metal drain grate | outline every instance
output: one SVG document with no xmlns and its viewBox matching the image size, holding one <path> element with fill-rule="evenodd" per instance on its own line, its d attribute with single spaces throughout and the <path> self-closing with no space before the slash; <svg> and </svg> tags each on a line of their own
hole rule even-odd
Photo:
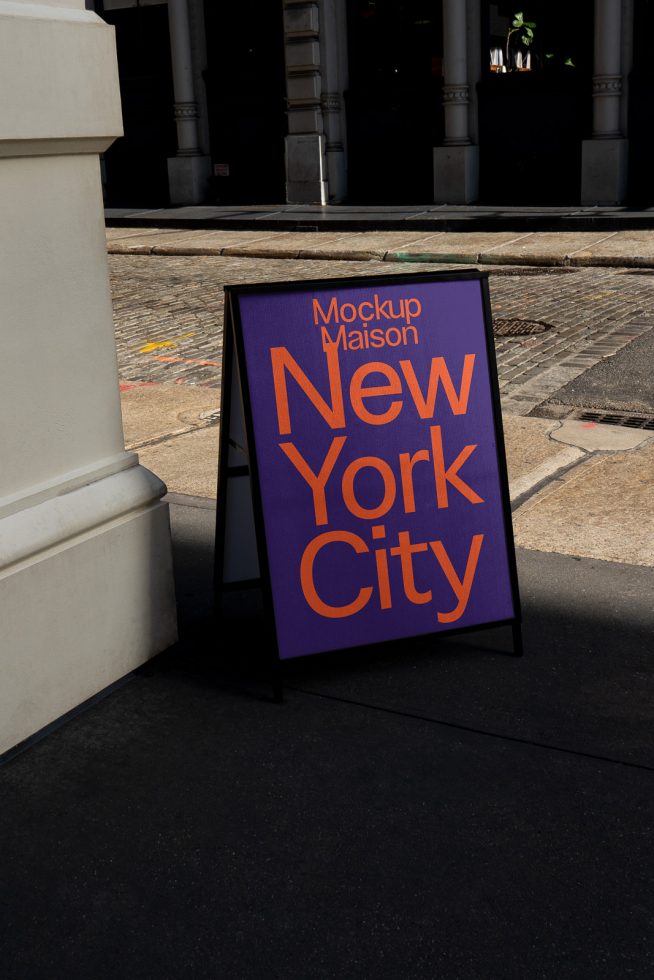
<svg viewBox="0 0 654 980">
<path fill-rule="evenodd" d="M 493 318 L 493 332 L 495 336 L 502 337 L 513 337 L 540 334 L 552 329 L 552 325 L 541 321 L 529 320 L 510 318 Z"/>
<path fill-rule="evenodd" d="M 580 410 L 570 414 L 568 418 L 582 421 L 586 421 L 608 425 L 614 425 L 654 431 L 654 416 L 620 412 L 606 412 L 586 410 Z"/>
<path fill-rule="evenodd" d="M 492 268 L 489 271 L 491 276 L 527 277 L 534 276 L 545 276 L 574 274 L 580 271 L 576 268 L 566 267 L 545 267 L 523 266 L 512 266 L 514 267 Z"/>
</svg>

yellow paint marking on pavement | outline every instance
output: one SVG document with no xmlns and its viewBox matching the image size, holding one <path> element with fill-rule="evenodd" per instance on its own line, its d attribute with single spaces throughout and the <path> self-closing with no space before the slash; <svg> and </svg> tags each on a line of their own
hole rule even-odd
<svg viewBox="0 0 654 980">
<path fill-rule="evenodd" d="M 186 339 L 194 336 L 194 332 L 190 332 L 171 339 L 157 342 L 150 342 L 139 350 L 140 353 L 147 354 L 159 349 L 172 348 L 176 347 L 180 340 Z"/>
</svg>

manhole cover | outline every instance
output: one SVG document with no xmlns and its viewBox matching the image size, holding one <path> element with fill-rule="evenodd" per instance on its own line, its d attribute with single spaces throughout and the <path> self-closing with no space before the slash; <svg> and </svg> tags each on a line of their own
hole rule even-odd
<svg viewBox="0 0 654 980">
<path fill-rule="evenodd" d="M 508 318 L 493 318 L 493 332 L 495 336 L 502 337 L 510 337 L 540 334 L 552 329 L 552 325 L 542 321 Z"/>
</svg>

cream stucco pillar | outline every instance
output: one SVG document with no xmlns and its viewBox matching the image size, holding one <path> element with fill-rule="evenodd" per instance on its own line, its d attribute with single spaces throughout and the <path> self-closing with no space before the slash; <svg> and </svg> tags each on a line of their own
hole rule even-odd
<svg viewBox="0 0 654 980">
<path fill-rule="evenodd" d="M 188 0 L 168 0 L 168 10 L 174 94 L 175 102 L 174 107 L 178 148 L 176 156 L 168 159 L 168 167 L 171 202 L 175 204 L 197 204 L 206 200 L 211 167 L 210 157 L 201 151 L 199 133 L 199 110 L 195 92 L 194 73 Z"/>
<path fill-rule="evenodd" d="M 108 278 L 98 155 L 122 132 L 113 30 L 85 8 L 84 0 L 42 0 L 37 4 L 0 1 L 0 319 L 3 352 L 0 367 L 0 753 L 6 751 L 174 642 L 176 635 L 168 511 L 160 499 L 165 487 L 124 449 Z"/>
<path fill-rule="evenodd" d="M 434 148 L 434 198 L 437 203 L 466 204 L 476 200 L 478 193 L 478 175 L 479 171 L 478 146 L 473 145 L 470 134 L 469 107 L 471 102 L 468 66 L 468 22 L 470 15 L 478 17 L 478 8 L 465 0 L 443 0 L 443 68 L 444 74 L 443 97 L 445 133 L 443 146 Z"/>
<path fill-rule="evenodd" d="M 594 33 L 593 116 L 592 139 L 582 142 L 582 204 L 616 205 L 625 201 L 627 186 L 628 142 L 622 127 L 623 111 L 623 22 L 626 4 L 621 0 L 595 0 Z"/>
</svg>

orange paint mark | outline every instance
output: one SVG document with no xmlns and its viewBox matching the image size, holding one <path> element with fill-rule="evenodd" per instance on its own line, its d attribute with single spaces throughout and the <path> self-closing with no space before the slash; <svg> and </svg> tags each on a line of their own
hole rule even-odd
<svg viewBox="0 0 654 980">
<path fill-rule="evenodd" d="M 208 360 L 192 359 L 170 356 L 158 355 L 154 355 L 154 359 L 166 363 L 182 363 L 206 366 L 215 366 L 217 367 L 221 366 L 219 362 Z"/>
<path fill-rule="evenodd" d="M 587 429 L 591 429 L 596 427 L 598 423 L 592 422 L 584 422 L 586 423 L 582 423 L 581 427 Z"/>
<path fill-rule="evenodd" d="M 150 342 L 140 349 L 139 353 L 150 353 L 155 350 L 163 348 L 178 347 L 177 341 L 189 338 L 194 336 L 194 333 L 190 332 L 171 339 L 157 342 Z"/>
<path fill-rule="evenodd" d="M 125 383 L 120 383 L 119 388 L 120 392 L 125 392 L 131 389 L 136 388 L 144 387 L 155 386 L 159 384 L 159 382 L 127 382 Z"/>
</svg>

